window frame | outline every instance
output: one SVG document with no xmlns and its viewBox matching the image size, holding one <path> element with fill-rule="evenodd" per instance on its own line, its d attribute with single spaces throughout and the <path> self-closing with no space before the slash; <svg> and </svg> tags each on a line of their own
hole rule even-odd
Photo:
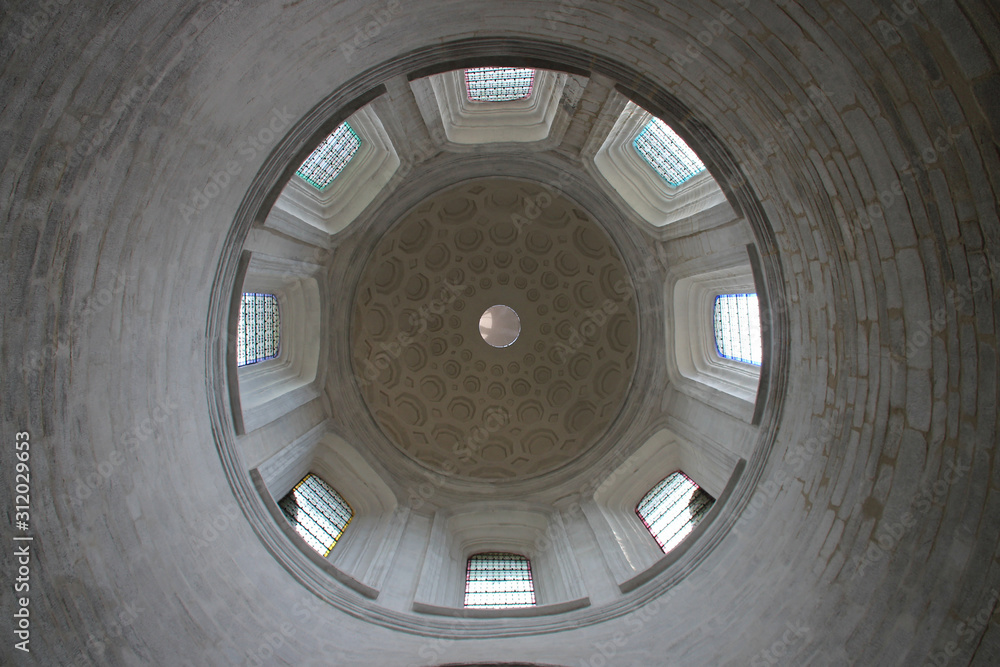
<svg viewBox="0 0 1000 667">
<path fill-rule="evenodd" d="M 679 468 L 664 477 L 654 485 L 640 498 L 635 507 L 634 511 L 650 535 L 660 547 L 664 554 L 668 553 L 682 544 L 705 517 L 714 505 L 715 499 L 689 476 Z M 677 476 L 681 476 L 689 485 L 694 487 L 692 495 L 687 504 L 678 510 L 674 516 L 667 522 L 666 526 L 672 525 L 681 514 L 686 511 L 703 497 L 708 498 L 708 502 L 704 503 L 700 509 L 698 514 L 685 522 L 681 528 L 675 531 L 665 539 L 661 539 L 665 531 L 654 532 L 653 525 L 671 511 L 677 500 L 652 522 L 648 518 L 657 511 L 662 504 L 654 506 L 648 514 L 644 515 L 641 509 L 650 497 L 658 493 L 659 489 Z M 678 539 L 674 538 L 686 528 L 686 532 Z M 693 490 L 689 489 L 683 493 L 688 493 Z"/>
<path fill-rule="evenodd" d="M 236 362 L 238 368 L 243 368 L 268 361 L 280 357 L 282 349 L 281 346 L 281 310 L 279 296 L 273 293 L 256 291 L 250 292 L 243 291 L 241 297 L 240 312 L 237 327 L 237 355 Z M 270 355 L 256 358 L 252 361 L 239 362 L 239 340 L 242 336 L 246 340 L 246 336 L 240 324 L 245 321 L 243 315 L 247 296 L 262 297 L 268 298 L 274 301 L 274 305 L 276 326 L 276 331 L 274 337 L 276 339 L 274 353 Z M 244 347 L 248 346 L 244 341 Z"/>
<path fill-rule="evenodd" d="M 539 71 L 535 68 L 505 67 L 478 67 L 464 69 L 462 79 L 467 99 L 472 103 L 499 104 L 505 104 L 511 102 L 517 102 L 530 99 L 535 90 L 535 82 Z M 473 97 L 473 93 L 470 87 L 469 72 L 480 72 L 486 70 L 507 70 L 517 72 L 521 72 L 530 71 L 530 77 L 528 85 L 528 89 L 526 93 L 518 96 L 505 99 L 480 99 Z M 492 85 L 491 88 L 503 88 L 503 86 Z"/>
<path fill-rule="evenodd" d="M 313 472 L 309 472 L 280 499 L 277 504 L 289 523 L 300 537 L 323 557 L 327 558 L 340 541 L 354 518 L 355 512 L 350 503 L 335 489 L 321 477 Z M 298 489 L 307 483 L 311 479 L 315 479 L 321 489 L 330 494 L 329 499 L 324 498 L 325 503 L 336 511 L 338 505 L 341 510 L 345 508 L 349 511 L 347 518 L 342 527 L 334 526 L 339 529 L 339 533 L 335 536 L 326 528 L 321 525 L 308 509 L 298 503 L 293 496 Z M 318 537 L 310 530 L 301 527 L 302 523 L 291 517 L 286 508 L 289 497 L 299 510 L 305 512 L 307 516 L 329 536 L 333 537 L 333 542 L 322 551 L 309 541 L 309 537 L 303 535 L 302 530 L 308 532 L 315 540 L 319 541 Z M 333 523 L 332 518 L 322 510 L 314 505 L 314 509 L 322 514 L 324 518 Z"/>
<path fill-rule="evenodd" d="M 713 332 L 716 352 L 720 358 L 752 366 L 761 367 L 763 357 L 763 343 L 761 331 L 759 300 L 757 292 L 748 292 L 725 294 L 717 294 L 713 302 Z M 757 306 L 756 316 L 757 320 L 757 350 L 760 361 L 753 361 L 753 343 L 750 344 L 751 349 L 748 360 L 742 357 L 726 355 L 719 346 L 720 331 L 719 326 L 719 308 L 721 300 L 732 297 L 745 297 L 752 297 Z M 752 339 L 752 321 L 750 323 Z"/>
<path fill-rule="evenodd" d="M 471 554 L 466 561 L 466 571 L 465 592 L 463 600 L 463 608 L 470 609 L 511 609 L 537 606 L 537 598 L 530 558 L 514 552 L 487 551 Z M 527 576 L 528 590 L 523 590 L 502 592 L 498 591 L 492 592 L 499 594 L 530 594 L 530 603 L 469 604 L 469 595 L 486 595 L 492 591 L 469 591 L 469 587 L 475 581 L 471 576 L 473 572 L 473 561 L 477 559 L 485 560 L 489 556 L 495 560 L 515 562 L 516 561 L 522 562 L 526 566 L 521 571 L 526 570 Z M 507 571 L 502 569 L 488 570 L 483 569 L 479 571 L 497 573 Z M 480 581 L 508 581 L 503 579 L 489 579 Z M 514 581 L 525 581 L 523 580 L 510 580 Z"/>
<path fill-rule="evenodd" d="M 705 172 L 707 168 L 700 158 L 675 131 L 668 123 L 655 116 L 650 116 L 649 120 L 644 124 L 631 143 L 634 149 L 654 173 L 659 177 L 670 187 L 676 190 Z M 654 162 L 665 161 L 663 157 L 659 159 L 640 147 L 640 140 L 649 135 L 662 144 L 665 139 L 658 134 L 664 134 L 667 142 L 679 142 L 682 149 L 680 155 L 663 146 L 661 149 L 672 156 L 675 161 L 682 163 L 694 161 L 700 168 L 678 180 L 672 180 L 657 168 Z M 691 170 L 691 165 L 683 164 L 686 169 Z"/>
<path fill-rule="evenodd" d="M 317 146 L 296 170 L 295 175 L 300 179 L 320 192 L 324 192 L 342 174 L 347 170 L 357 156 L 364 142 L 348 121 L 344 121 Z M 322 186 L 302 173 L 302 169 L 323 147 L 329 141 L 345 128 L 354 139 L 353 146 L 343 163 Z"/>
</svg>

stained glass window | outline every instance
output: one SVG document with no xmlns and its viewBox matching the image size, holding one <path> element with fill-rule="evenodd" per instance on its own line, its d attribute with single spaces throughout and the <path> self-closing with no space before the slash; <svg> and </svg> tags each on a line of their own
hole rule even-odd
<svg viewBox="0 0 1000 667">
<path fill-rule="evenodd" d="M 326 557 L 334 547 L 353 517 L 353 510 L 344 498 L 324 481 L 310 472 L 278 503 L 283 512 L 298 534 L 319 553 Z"/>
<path fill-rule="evenodd" d="M 717 352 L 721 357 L 755 365 L 761 365 L 762 360 L 760 318 L 757 294 L 729 294 L 716 296 L 714 310 L 714 327 Z"/>
<path fill-rule="evenodd" d="M 279 311 L 277 298 L 274 294 L 243 293 L 238 324 L 237 347 L 237 366 L 244 366 L 276 357 L 279 352 L 279 336 L 280 330 Z"/>
<path fill-rule="evenodd" d="M 535 70 L 528 68 L 493 67 L 466 69 L 465 74 L 469 101 L 481 102 L 502 102 L 526 99 L 531 95 Z"/>
<path fill-rule="evenodd" d="M 490 552 L 473 555 L 468 559 L 464 607 L 493 608 L 521 607 L 536 605 L 530 563 L 526 557 L 511 553 Z"/>
<path fill-rule="evenodd" d="M 296 171 L 297 175 L 316 188 L 321 190 L 327 187 L 343 170 L 361 146 L 361 140 L 348 123 L 344 122 L 335 129 L 309 156 Z"/>
<path fill-rule="evenodd" d="M 636 508 L 636 512 L 665 554 L 678 545 L 699 523 L 714 503 L 714 499 L 682 472 L 676 471 L 660 482 L 642 498 Z"/>
<path fill-rule="evenodd" d="M 676 133 L 663 121 L 654 117 L 646 125 L 633 142 L 638 153 L 669 185 L 676 187 L 705 170 L 705 166 L 696 155 Z"/>
</svg>

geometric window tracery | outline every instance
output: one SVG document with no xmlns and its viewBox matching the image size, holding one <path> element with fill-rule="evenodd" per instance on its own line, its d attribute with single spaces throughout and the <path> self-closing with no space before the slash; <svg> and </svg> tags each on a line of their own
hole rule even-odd
<svg viewBox="0 0 1000 667">
<path fill-rule="evenodd" d="M 237 347 L 237 366 L 243 366 L 278 357 L 280 340 L 280 323 L 277 297 L 273 294 L 251 293 L 243 293 L 241 303 L 238 326 Z"/>
<path fill-rule="evenodd" d="M 326 557 L 336 544 L 353 517 L 353 510 L 341 495 L 320 478 L 310 473 L 305 476 L 279 503 L 281 509 L 298 534 L 319 553 Z"/>
<path fill-rule="evenodd" d="M 708 512 L 714 502 L 713 498 L 681 471 L 676 471 L 657 484 L 639 502 L 635 511 L 665 554 L 675 547 L 689 535 Z"/>
<path fill-rule="evenodd" d="M 526 99 L 531 95 L 535 70 L 528 68 L 496 67 L 468 68 L 465 73 L 467 91 L 469 100 L 477 102 L 502 102 Z"/>
<path fill-rule="evenodd" d="M 716 346 L 718 354 L 724 358 L 759 366 L 762 362 L 760 316 L 757 294 L 723 294 L 716 297 L 713 316 Z"/>
<path fill-rule="evenodd" d="M 502 608 L 532 606 L 536 604 L 530 563 L 526 557 L 514 553 L 496 552 L 488 552 L 473 555 L 468 560 L 464 606 L 472 608 Z"/>
<path fill-rule="evenodd" d="M 307 158 L 295 173 L 315 188 L 322 190 L 330 184 L 343 170 L 357 152 L 361 145 L 361 140 L 348 123 L 344 122 L 339 125 Z"/>
<path fill-rule="evenodd" d="M 673 130 L 659 118 L 653 117 L 634 140 L 633 145 L 639 154 L 662 179 L 675 188 L 706 169 L 697 156 Z"/>
</svg>

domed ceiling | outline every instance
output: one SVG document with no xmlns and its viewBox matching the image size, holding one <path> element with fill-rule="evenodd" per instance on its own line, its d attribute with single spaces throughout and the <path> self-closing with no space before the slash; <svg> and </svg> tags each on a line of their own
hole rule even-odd
<svg viewBox="0 0 1000 667">
<path fill-rule="evenodd" d="M 351 322 L 351 345 L 355 375 L 365 403 L 384 434 L 412 459 L 436 471 L 477 479 L 508 479 L 534 476 L 556 469 L 584 451 L 605 432 L 622 407 L 635 365 L 638 328 L 634 293 L 619 253 L 603 230 L 578 205 L 535 183 L 497 178 L 468 181 L 423 201 L 380 239 L 362 272 Z M 486 310 L 502 304 L 517 312 L 521 331 L 510 345 L 494 347 L 481 336 L 480 322 Z"/>
</svg>

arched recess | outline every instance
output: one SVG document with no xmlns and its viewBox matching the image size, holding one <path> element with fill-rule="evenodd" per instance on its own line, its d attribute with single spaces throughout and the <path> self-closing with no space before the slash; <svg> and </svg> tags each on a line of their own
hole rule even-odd
<svg viewBox="0 0 1000 667">
<path fill-rule="evenodd" d="M 330 424 L 322 423 L 274 454 L 256 469 L 272 499 L 277 502 L 300 480 L 308 473 L 316 474 L 343 496 L 354 510 L 354 517 L 327 559 L 332 565 L 373 589 L 380 589 L 391 566 L 409 511 L 408 506 L 400 506 L 395 495 L 377 471 L 344 439 L 328 430 Z"/>
<path fill-rule="evenodd" d="M 463 68 L 412 80 L 410 84 L 424 121 L 433 134 L 439 134 L 450 148 L 455 149 L 486 143 L 532 144 L 533 149 L 556 147 L 568 128 L 572 109 L 578 101 L 586 84 L 585 78 L 543 69 L 536 70 L 533 90 L 527 99 L 505 102 L 472 102 L 468 99 Z"/>
<path fill-rule="evenodd" d="M 431 537 L 424 559 L 414 606 L 415 611 L 454 615 L 463 605 L 466 562 L 472 554 L 489 551 L 509 552 L 525 556 L 531 562 L 537 605 L 535 609 L 478 610 L 473 614 L 482 617 L 510 615 L 535 615 L 581 607 L 589 604 L 582 575 L 559 512 L 550 508 L 527 509 L 518 505 L 489 503 L 468 505 L 459 511 L 439 511 L 434 515 Z M 465 616 L 472 610 L 461 610 Z"/>
<path fill-rule="evenodd" d="M 382 120 L 371 104 L 350 115 L 347 121 L 361 141 L 361 145 L 340 174 L 321 191 L 297 177 L 291 177 L 264 221 L 266 227 L 323 247 L 330 247 L 332 236 L 346 229 L 390 182 L 400 166 L 401 161 Z"/>
<path fill-rule="evenodd" d="M 612 90 L 602 112 L 606 123 L 612 120 L 608 116 L 618 113 L 603 142 L 592 156 L 588 155 L 587 163 L 598 182 L 613 192 L 645 222 L 657 228 L 690 219 L 698 214 L 704 214 L 714 207 L 721 206 L 727 211 L 732 211 L 724 194 L 708 170 L 704 171 L 677 187 L 668 186 L 663 180 L 636 151 L 633 142 L 653 116 L 616 90 Z"/>
<path fill-rule="evenodd" d="M 749 262 L 681 277 L 667 284 L 668 295 L 674 320 L 688 322 L 688 327 L 675 327 L 669 330 L 668 354 L 673 357 L 677 386 L 715 404 L 725 411 L 738 416 L 750 416 L 755 399 L 760 372 L 759 367 L 723 358 L 717 352 L 712 318 L 715 299 L 719 294 L 736 293 L 754 293 L 756 289 Z"/>
<path fill-rule="evenodd" d="M 716 499 L 722 496 L 740 460 L 739 456 L 727 448 L 704 438 L 696 442 L 665 427 L 654 434 L 615 470 L 611 471 L 593 493 L 593 501 L 584 505 L 584 512 L 592 529 L 597 536 L 597 542 L 615 581 L 619 585 L 665 557 L 635 513 L 636 504 L 657 483 L 673 471 L 680 470 Z"/>
<path fill-rule="evenodd" d="M 245 276 L 239 289 L 234 291 L 230 330 L 235 334 L 235 321 L 239 319 L 238 296 L 250 291 L 274 294 L 278 299 L 280 340 L 279 353 L 276 358 L 237 368 L 235 356 L 235 335 L 231 335 L 230 371 L 234 376 L 232 401 L 236 431 L 241 434 L 249 433 L 277 419 L 320 395 L 322 380 L 318 373 L 321 350 L 321 314 L 323 310 L 320 283 L 321 267 L 308 262 L 257 252 L 248 254 Z"/>
</svg>

